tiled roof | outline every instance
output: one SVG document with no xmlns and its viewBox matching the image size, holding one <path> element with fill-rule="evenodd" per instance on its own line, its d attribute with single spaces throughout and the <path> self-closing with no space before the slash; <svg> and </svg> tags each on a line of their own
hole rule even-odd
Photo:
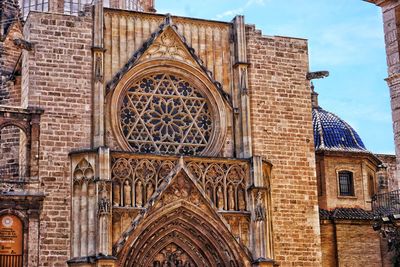
<svg viewBox="0 0 400 267">
<path fill-rule="evenodd" d="M 337 208 L 331 211 L 330 211 L 322 209 L 319 210 L 320 218 L 320 219 L 325 220 L 331 219 L 354 220 L 373 220 L 374 218 L 374 213 L 371 211 L 366 211 L 360 208 Z"/>
<path fill-rule="evenodd" d="M 355 130 L 348 124 L 343 120 L 334 114 L 325 110 L 320 107 L 316 107 L 318 108 L 313 108 L 312 113 L 313 119 L 314 139 L 315 149 L 318 150 L 345 151 L 364 152 L 368 152 L 363 143 L 361 139 Z"/>
</svg>

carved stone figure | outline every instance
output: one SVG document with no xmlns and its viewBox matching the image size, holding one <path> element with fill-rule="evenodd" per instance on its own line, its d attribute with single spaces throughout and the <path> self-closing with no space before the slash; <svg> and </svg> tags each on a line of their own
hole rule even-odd
<svg viewBox="0 0 400 267">
<path fill-rule="evenodd" d="M 147 186 L 146 197 L 147 201 L 150 199 L 154 192 L 154 188 L 152 183 L 149 183 Z"/>
<path fill-rule="evenodd" d="M 108 198 L 107 189 L 105 188 L 104 187 L 101 191 L 100 195 L 100 199 L 98 205 L 98 207 L 99 215 L 106 214 L 107 214 L 110 212 L 111 204 L 110 206 L 110 201 Z"/>
<path fill-rule="evenodd" d="M 257 221 L 261 221 L 265 220 L 266 214 L 266 213 L 263 201 L 263 193 L 259 191 L 257 195 L 256 205 L 255 210 L 255 220 Z"/>
<path fill-rule="evenodd" d="M 143 189 L 142 182 L 139 180 L 136 185 L 135 193 L 136 199 L 136 206 L 138 207 L 142 207 L 143 205 Z"/>
<path fill-rule="evenodd" d="M 235 210 L 235 202 L 234 189 L 232 185 L 233 184 L 229 185 L 228 190 L 228 202 L 229 210 Z"/>
<path fill-rule="evenodd" d="M 108 214 L 110 211 L 110 202 L 106 197 L 102 197 L 99 202 L 98 206 L 99 212 L 100 215 L 104 214 Z"/>
<path fill-rule="evenodd" d="M 238 193 L 238 198 L 239 210 L 241 211 L 245 211 L 246 209 L 245 193 L 241 188 Z"/>
<path fill-rule="evenodd" d="M 120 195 L 121 191 L 120 193 L 120 184 L 117 182 L 113 184 L 113 206 L 120 206 L 120 199 L 121 201 Z"/>
<path fill-rule="evenodd" d="M 126 180 L 124 186 L 124 206 L 128 207 L 132 206 L 131 191 L 131 186 L 128 180 Z"/>
<path fill-rule="evenodd" d="M 206 190 L 206 192 L 211 201 L 215 203 L 213 196 L 213 194 L 211 186 L 208 186 Z"/>
<path fill-rule="evenodd" d="M 224 197 L 223 193 L 222 188 L 220 185 L 217 190 L 217 204 L 219 205 L 217 205 L 220 210 L 223 210 L 224 208 Z"/>
</svg>

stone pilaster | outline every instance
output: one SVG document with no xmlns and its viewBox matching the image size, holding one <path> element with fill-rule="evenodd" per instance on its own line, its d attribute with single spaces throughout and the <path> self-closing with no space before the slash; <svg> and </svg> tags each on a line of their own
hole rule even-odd
<svg viewBox="0 0 400 267">
<path fill-rule="evenodd" d="M 396 179 L 400 181 L 400 1 L 378 0 L 369 0 L 368 2 L 374 3 L 382 8 L 385 40 L 387 58 L 388 72 L 388 77 L 386 80 L 390 89 L 392 113 L 394 137 L 395 141 L 395 146 L 397 161 Z"/>
<path fill-rule="evenodd" d="M 104 54 L 105 50 L 104 48 L 103 27 L 104 23 L 103 0 L 98 0 L 94 6 L 94 10 L 93 43 L 92 51 L 93 59 L 93 75 L 92 79 L 93 93 L 93 118 L 92 127 L 93 135 L 92 145 L 95 147 L 104 146 L 104 100 L 105 96 L 104 83 Z"/>
<path fill-rule="evenodd" d="M 271 212 L 272 204 L 270 190 L 270 174 L 272 165 L 266 161 L 261 157 L 255 156 L 252 160 L 252 185 L 249 191 L 249 197 L 250 209 L 252 214 L 251 219 L 251 249 L 253 254 L 259 265 L 255 266 L 269 266 L 265 264 L 271 263 L 274 256 L 273 249 L 272 215 Z"/>
<path fill-rule="evenodd" d="M 235 146 L 236 156 L 240 158 L 248 158 L 252 156 L 251 130 L 250 115 L 250 105 L 248 92 L 248 67 L 246 45 L 245 24 L 243 16 L 236 16 L 233 21 L 233 39 L 235 50 L 234 57 L 235 55 L 234 74 L 234 83 L 232 96 L 232 100 L 234 109 L 235 127 Z"/>
<path fill-rule="evenodd" d="M 98 207 L 97 213 L 98 217 L 97 234 L 97 254 L 104 255 L 112 255 L 112 232 L 111 221 L 112 207 L 111 203 L 112 195 L 111 197 L 112 188 L 111 184 L 110 165 L 110 149 L 102 147 L 98 151 L 98 160 L 97 164 L 98 168 L 98 175 L 99 179 L 97 183 Z"/>
<path fill-rule="evenodd" d="M 391 103 L 392 110 L 393 128 L 395 141 L 396 159 L 397 163 L 396 176 L 398 182 L 400 179 L 400 73 L 395 73 L 397 74 L 393 74 L 388 78 L 386 80 L 388 83 L 390 89 Z"/>
</svg>

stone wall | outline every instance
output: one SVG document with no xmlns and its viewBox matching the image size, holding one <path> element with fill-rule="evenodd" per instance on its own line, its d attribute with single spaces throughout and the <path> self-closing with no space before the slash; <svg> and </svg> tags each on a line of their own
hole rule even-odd
<svg viewBox="0 0 400 267">
<path fill-rule="evenodd" d="M 376 193 L 376 182 L 374 182 L 370 185 L 369 179 L 370 175 L 376 181 L 378 177 L 375 177 L 376 169 L 376 163 L 368 160 L 368 158 L 358 153 L 344 152 L 339 153 L 333 153 L 329 156 L 318 152 L 317 163 L 321 169 L 318 173 L 318 178 L 321 184 L 319 198 L 320 208 L 330 210 L 338 207 L 347 208 L 362 208 L 367 210 L 371 210 L 371 197 L 369 194 L 370 188 L 372 185 Z M 354 196 L 340 196 L 338 180 L 338 171 L 349 171 L 353 173 Z"/>
<path fill-rule="evenodd" d="M 33 52 L 24 51 L 22 80 L 23 88 L 23 101 L 25 105 L 42 107 L 45 111 L 41 118 L 40 136 L 39 175 L 41 186 L 40 190 L 46 194 L 41 215 L 40 237 L 40 266 L 65 266 L 66 262 L 70 256 L 70 215 L 71 207 L 70 160 L 67 154 L 74 149 L 82 149 L 90 147 L 91 121 L 91 84 L 92 62 L 91 52 L 92 40 L 92 18 L 91 13 L 81 17 L 31 12 L 25 25 L 24 34 L 26 39 L 35 44 Z"/>
<path fill-rule="evenodd" d="M 18 38 L 22 37 L 21 28 L 18 22 L 10 26 L 4 39 L 0 39 L 0 105 L 5 105 L 20 106 L 21 102 L 21 96 L 20 77 L 11 74 L 16 70 L 18 60 L 21 54 L 21 49 L 14 44 L 13 41 L 14 38 Z"/>
<path fill-rule="evenodd" d="M 321 220 L 321 238 L 323 258 L 322 266 L 326 267 L 343 266 L 352 267 L 375 266 L 390 266 L 387 256 L 383 265 L 382 264 L 382 255 L 388 252 L 383 251 L 381 256 L 381 241 L 378 233 L 372 229 L 370 221 L 356 221 L 346 220 L 333 222 L 329 220 Z"/>
<path fill-rule="evenodd" d="M 305 78 L 308 71 L 308 48 L 306 40 L 286 37 L 265 37 L 253 26 L 247 26 L 246 31 L 248 45 L 247 50 L 249 66 L 249 83 L 253 150 L 253 154 L 263 156 L 273 163 L 272 184 L 272 190 L 275 260 L 283 266 L 320 266 L 321 261 L 320 232 L 318 215 L 317 186 L 315 171 L 315 157 L 314 153 L 310 93 L 309 84 Z"/>
<path fill-rule="evenodd" d="M 20 134 L 20 129 L 14 126 L 8 126 L 0 129 L 0 182 L 10 180 L 15 180 L 18 178 L 20 165 L 19 161 L 19 157 L 20 151 L 19 152 Z"/>
<path fill-rule="evenodd" d="M 329 221 L 322 221 L 321 224 L 321 237 L 322 259 L 322 266 L 325 267 L 334 267 L 338 266 L 337 263 L 337 254 L 336 241 L 335 226 Z"/>
<path fill-rule="evenodd" d="M 400 73 L 399 73 L 394 76 L 390 78 L 388 78 L 388 82 L 390 89 L 391 103 L 392 111 L 393 127 L 395 142 L 395 151 L 397 159 L 396 162 L 397 162 L 396 179 L 399 180 L 400 178 Z"/>
<path fill-rule="evenodd" d="M 350 221 L 336 224 L 337 249 L 339 266 L 357 267 L 370 266 L 382 266 L 382 263 L 380 247 L 380 238 L 378 233 L 373 230 L 369 221 L 365 223 L 361 222 Z"/>
</svg>

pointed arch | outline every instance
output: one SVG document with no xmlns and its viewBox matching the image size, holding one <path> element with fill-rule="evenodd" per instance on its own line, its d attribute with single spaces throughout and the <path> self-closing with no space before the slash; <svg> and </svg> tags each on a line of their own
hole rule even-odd
<svg viewBox="0 0 400 267">
<path fill-rule="evenodd" d="M 156 255 L 166 246 L 171 243 L 176 243 L 194 262 L 195 266 L 247 266 L 243 258 L 245 254 L 226 228 L 226 227 L 211 216 L 198 208 L 194 205 L 185 201 L 179 201 L 179 203 L 173 203 L 167 206 L 161 211 L 154 214 L 128 238 L 128 241 L 118 256 L 121 266 L 135 266 L 152 267 L 155 261 L 157 261 Z"/>
<path fill-rule="evenodd" d="M 115 246 L 115 254 L 118 258 L 120 266 L 142 266 L 146 267 L 161 266 L 164 262 L 172 259 L 181 260 L 184 264 L 186 259 L 192 260 L 192 266 L 250 266 L 251 259 L 246 249 L 238 243 L 227 227 L 223 219 L 211 205 L 204 192 L 194 181 L 184 169 L 179 169 L 175 174 L 156 196 L 153 204 L 148 204 L 138 220 L 134 220 L 130 228 L 124 233 L 122 238 Z M 162 257 L 162 252 L 169 244 L 175 244 L 175 250 L 178 246 L 179 250 L 176 254 L 171 252 L 172 258 Z"/>
</svg>

